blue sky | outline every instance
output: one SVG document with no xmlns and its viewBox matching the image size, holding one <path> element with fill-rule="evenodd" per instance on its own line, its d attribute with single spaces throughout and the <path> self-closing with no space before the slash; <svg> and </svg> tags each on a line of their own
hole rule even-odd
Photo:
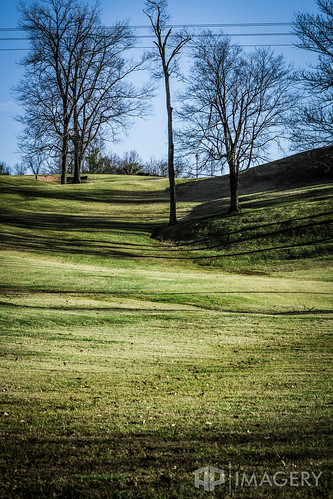
<svg viewBox="0 0 333 499">
<path fill-rule="evenodd" d="M 260 0 L 168 0 L 171 23 L 180 25 L 199 24 L 280 23 L 291 22 L 296 11 L 318 12 L 315 0 L 282 0 L 276 1 Z M 8 50 L 28 47 L 28 41 L 3 40 L 6 38 L 21 37 L 23 33 L 3 31 L 3 28 L 16 28 L 18 19 L 17 2 L 10 0 L 0 0 L 0 50 L 0 63 L 1 70 L 0 87 L 0 161 L 4 161 L 11 167 L 20 161 L 20 156 L 16 153 L 17 143 L 16 137 L 21 127 L 12 117 L 20 111 L 11 92 L 12 87 L 16 85 L 23 70 L 16 64 L 25 53 L 21 50 Z M 120 143 L 107 145 L 107 149 L 121 155 L 125 152 L 133 149 L 137 150 L 144 162 L 151 157 L 162 158 L 166 156 L 166 117 L 162 84 L 152 102 L 152 115 L 143 120 L 137 121 Z M 132 25 L 148 25 L 147 19 L 143 12 L 144 0 L 101 0 L 102 22 L 108 26 L 119 20 L 128 19 Z M 251 36 L 234 36 L 233 40 L 245 45 L 260 44 L 291 44 L 294 39 L 291 35 L 267 36 L 259 36 L 258 33 L 287 33 L 291 27 L 242 27 L 224 28 L 231 34 L 255 34 Z M 287 60 L 302 68 L 314 59 L 312 55 L 296 47 L 274 47 L 275 53 L 283 53 Z M 143 50 L 136 49 L 131 56 L 139 57 Z M 136 34 L 147 34 L 147 30 L 139 29 Z M 282 155 L 279 151 L 275 151 L 272 159 Z M 150 44 L 149 40 L 144 40 L 144 45 Z"/>
</svg>

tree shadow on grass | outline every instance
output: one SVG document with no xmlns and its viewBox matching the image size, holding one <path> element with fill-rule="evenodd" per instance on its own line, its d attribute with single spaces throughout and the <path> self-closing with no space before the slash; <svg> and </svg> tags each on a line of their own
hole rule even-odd
<svg viewBox="0 0 333 499">
<path fill-rule="evenodd" d="M 230 472 L 226 477 L 225 487 L 232 485 L 234 497 L 283 497 L 287 498 L 328 497 L 331 489 L 330 450 L 328 439 L 331 424 L 328 418 L 322 417 L 319 422 L 287 418 L 285 422 L 257 423 L 242 421 L 228 432 L 217 428 L 200 427 L 197 423 L 194 430 L 183 426 L 175 428 L 145 431 L 136 421 L 128 421 L 128 429 L 126 433 L 97 430 L 74 429 L 76 423 L 67 421 L 72 430 L 55 431 L 53 427 L 48 430 L 33 428 L 26 435 L 8 426 L 4 434 L 1 471 L 3 476 L 1 483 L 3 497 L 118 497 L 175 497 L 206 497 L 207 492 L 197 490 L 194 485 L 194 471 L 205 466 L 214 466 Z M 259 481 L 265 472 L 271 477 L 276 472 L 288 474 L 303 471 L 321 473 L 318 487 L 271 487 L 267 483 L 261 488 L 236 488 L 236 472 L 246 473 L 249 477 L 255 472 Z M 219 498 L 221 493 L 227 494 L 230 490 L 222 487 L 209 496 Z M 68 424 L 64 420 L 60 426 Z M 87 427 L 91 426 L 91 422 L 87 422 Z"/>
<path fill-rule="evenodd" d="M 71 201 L 87 203 L 127 204 L 156 204 L 168 202 L 168 189 L 162 190 L 122 190 L 101 188 L 95 185 L 92 190 L 82 189 L 68 189 L 66 185 L 60 189 L 48 188 L 44 186 L 40 189 L 38 185 L 34 186 L 26 186 L 11 184 L 5 185 L 1 182 L 0 187 L 0 194 L 21 195 L 25 200 L 34 199 L 46 199 L 50 201 L 55 200 Z"/>
<path fill-rule="evenodd" d="M 277 196 L 271 196 L 272 191 L 259 191 L 260 195 L 259 199 L 251 194 L 244 193 L 240 195 L 241 208 L 254 210 L 264 208 L 269 209 L 286 203 L 291 204 L 306 200 L 315 200 L 324 202 L 327 201 L 331 201 L 332 186 L 325 185 L 321 187 L 317 187 L 315 190 L 311 189 L 306 191 L 294 192 L 286 194 L 280 194 Z M 207 202 L 207 198 L 203 201 L 206 201 L 193 209 L 186 219 L 191 219 L 196 217 L 203 218 L 215 218 L 217 215 L 229 217 L 227 212 L 229 208 L 228 199 L 221 199 L 223 197 L 219 195 L 220 199 L 215 199 Z M 225 197 L 229 197 L 228 192 Z"/>
<path fill-rule="evenodd" d="M 57 254 L 71 254 L 107 258 L 141 258 L 213 261 L 217 259 L 285 251 L 299 248 L 303 246 L 314 252 L 320 243 L 325 244 L 332 238 L 320 237 L 321 233 L 327 229 L 328 217 L 332 212 L 319 214 L 260 225 L 256 222 L 240 229 L 235 228 L 230 235 L 223 227 L 209 238 L 209 244 L 198 247 L 201 241 L 196 235 L 196 227 L 199 222 L 202 226 L 217 215 L 207 214 L 209 203 L 194 209 L 188 222 L 178 224 L 175 229 L 176 238 L 183 236 L 185 226 L 192 244 L 195 243 L 196 247 L 189 247 L 185 241 L 178 245 L 167 246 L 131 243 L 128 237 L 123 237 L 124 242 L 112 241 L 112 235 L 125 234 L 147 237 L 158 232 L 162 226 L 160 222 L 156 222 L 153 215 L 140 215 L 140 210 L 134 215 L 117 214 L 88 216 L 52 213 L 9 213 L 0 215 L 0 222 L 11 227 L 30 231 L 29 235 L 6 230 L 0 236 L 0 241 L 5 247 L 40 252 L 50 255 Z M 253 209 L 265 207 L 269 209 L 273 206 L 287 201 L 292 203 L 309 198 L 323 200 L 327 198 L 327 186 L 312 192 L 300 192 L 280 197 L 257 200 L 249 197 L 248 204 Z M 290 224 L 296 224 L 293 230 L 314 233 L 313 239 L 301 242 L 289 243 Z M 236 247 L 238 243 L 254 242 L 255 248 L 243 251 L 230 251 L 229 246 Z M 144 204 L 151 199 L 151 192 L 140 192 L 133 197 L 133 202 L 140 199 Z M 216 250 L 216 254 L 196 255 L 195 251 Z M 103 233 L 105 240 L 94 240 L 95 233 Z M 274 245 L 270 243 L 271 238 L 281 240 L 281 244 Z M 121 190 L 119 196 L 125 196 L 124 203 L 130 194 Z M 37 195 L 41 193 L 47 197 L 49 195 L 31 188 L 31 192 Z M 96 192 L 97 201 L 106 194 Z M 68 193 L 60 192 L 60 196 L 66 197 Z M 201 209 L 205 216 L 197 216 Z M 62 232 L 61 236 L 56 235 L 57 230 Z M 319 220 L 322 215 L 326 220 Z"/>
<path fill-rule="evenodd" d="M 200 248 L 164 247 L 150 247 L 146 244 L 140 245 L 127 244 L 126 239 L 124 243 L 109 241 L 97 241 L 88 239 L 59 237 L 55 236 L 53 231 L 61 229 L 63 233 L 70 232 L 83 232 L 87 233 L 105 231 L 127 233 L 141 235 L 146 235 L 152 232 L 156 225 L 142 222 L 122 222 L 91 217 L 88 220 L 68 215 L 56 215 L 48 216 L 44 214 L 42 217 L 35 215 L 28 217 L 2 217 L 9 225 L 34 231 L 39 230 L 46 235 L 38 235 L 34 233 L 30 235 L 16 234 L 4 230 L 0 236 L 0 243 L 5 248 L 9 248 L 41 252 L 48 255 L 65 254 L 70 254 L 108 258 L 120 258 L 127 259 L 136 258 L 143 259 L 150 258 L 154 259 L 189 260 L 209 260 L 259 254 L 285 250 L 295 248 L 317 246 L 321 243 L 325 244 L 333 239 L 329 237 L 320 239 L 316 237 L 313 241 L 306 241 L 292 244 L 285 242 L 280 245 L 242 251 L 224 251 L 219 242 Z M 192 252 L 214 249 L 218 252 L 214 255 L 191 255 Z M 315 222 L 305 227 L 327 227 L 324 222 Z M 243 238 L 240 232 L 240 239 L 232 243 L 251 241 L 253 237 Z M 256 235 L 254 239 L 259 241 L 268 235 L 264 233 Z M 285 228 L 278 231 L 279 235 L 288 234 L 289 229 Z M 268 236 L 275 236 L 277 232 L 271 232 Z"/>
<path fill-rule="evenodd" d="M 152 241 L 150 246 L 146 243 L 132 243 L 126 234 L 133 234 L 138 236 L 147 237 L 156 226 L 156 222 L 146 221 L 139 217 L 135 220 L 125 218 L 124 222 L 107 217 L 92 216 L 86 217 L 71 215 L 30 213 L 26 215 L 18 214 L 4 215 L 0 216 L 0 223 L 9 226 L 7 231 L 3 230 L 0 236 L 0 242 L 4 247 L 41 252 L 51 255 L 60 254 L 67 254 L 100 256 L 106 258 L 134 258 L 132 257 L 143 258 L 147 256 L 147 248 L 151 252 L 161 252 L 160 247 L 155 248 Z M 122 234 L 124 242 L 113 241 L 111 235 Z M 24 233 L 14 233 L 9 227 L 22 229 L 30 232 Z M 105 240 L 93 238 L 97 232 L 105 234 Z M 58 237 L 57 231 L 62 231 Z"/>
<path fill-rule="evenodd" d="M 137 301 L 137 305 L 128 306 L 111 305 L 99 306 L 95 304 L 89 307 L 82 305 L 71 305 L 63 303 L 59 305 L 14 303 L 10 301 L 0 301 L 0 307 L 7 309 L 31 310 L 38 316 L 42 311 L 62 312 L 79 312 L 83 314 L 107 313 L 128 314 L 145 314 L 149 316 L 163 314 L 192 313 L 201 313 L 206 310 L 237 315 L 242 314 L 274 316 L 332 315 L 332 309 L 328 309 L 311 307 L 307 309 L 270 310 L 265 308 L 259 310 L 243 309 L 238 305 L 234 311 L 229 303 L 227 307 L 223 301 L 211 303 L 212 296 L 234 295 L 238 296 L 255 294 L 266 295 L 266 294 L 307 296 L 320 295 L 330 295 L 330 293 L 318 292 L 281 292 L 277 291 L 268 293 L 263 291 L 237 292 L 223 292 L 217 293 L 213 292 L 191 293 L 165 293 L 109 292 L 85 292 L 75 291 L 71 292 L 58 290 L 47 290 L 45 294 L 72 295 L 76 296 L 79 294 L 84 296 L 88 295 L 96 299 L 95 295 L 103 295 L 109 298 L 123 298 Z M 10 288 L 0 288 L 0 293 L 10 293 L 22 294 L 22 290 L 14 290 Z M 26 290 L 23 294 L 28 296 L 43 294 L 44 290 Z M 150 302 L 147 307 L 139 307 L 141 302 Z M 173 309 L 165 306 L 173 304 Z M 158 309 L 158 304 L 164 306 Z"/>
</svg>

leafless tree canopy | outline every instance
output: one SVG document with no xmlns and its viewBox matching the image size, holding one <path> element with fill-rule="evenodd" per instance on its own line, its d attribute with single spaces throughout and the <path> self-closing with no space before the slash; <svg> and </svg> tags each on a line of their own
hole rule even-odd
<svg viewBox="0 0 333 499">
<path fill-rule="evenodd" d="M 125 51 L 134 45 L 134 36 L 127 23 L 117 23 L 111 28 L 104 28 L 101 23 L 100 12 L 96 6 L 91 7 L 78 0 L 48 0 L 42 3 L 35 2 L 29 7 L 21 6 L 21 27 L 28 33 L 31 45 L 30 54 L 21 62 L 25 68 L 25 74 L 17 89 L 18 98 L 24 109 L 24 113 L 19 119 L 25 126 L 20 142 L 25 156 L 47 154 L 61 159 L 62 182 L 66 181 L 67 164 L 71 155 L 74 165 L 74 181 L 79 182 L 82 161 L 89 144 L 105 132 L 107 125 L 113 137 L 123 127 L 129 124 L 129 120 L 143 111 L 147 88 L 139 90 L 129 83 L 127 78 L 131 73 L 139 68 L 140 64 L 129 62 L 124 56 Z"/>
<path fill-rule="evenodd" d="M 180 115 L 186 124 L 179 136 L 183 144 L 191 154 L 200 154 L 201 161 L 207 162 L 212 159 L 227 163 L 230 174 L 231 200 L 230 211 L 239 211 L 238 184 L 239 173 L 266 157 L 267 149 L 271 142 L 278 139 L 282 133 L 282 126 L 293 99 L 290 90 L 292 83 L 289 70 L 286 66 L 282 56 L 275 56 L 270 49 L 258 49 L 251 53 L 246 53 L 240 46 L 232 44 L 229 38 L 222 33 L 218 36 L 208 31 L 193 46 L 194 65 L 184 93 L 181 97 L 183 104 Z"/>
<path fill-rule="evenodd" d="M 305 13 L 299 13 L 295 16 L 294 31 L 298 38 L 297 47 L 319 54 L 317 64 L 313 65 L 306 71 L 299 72 L 298 77 L 304 88 L 303 100 L 293 111 L 290 124 L 291 138 L 294 149 L 304 149 L 333 144 L 333 2 L 329 0 L 316 0 L 321 14 L 316 15 Z"/>
</svg>

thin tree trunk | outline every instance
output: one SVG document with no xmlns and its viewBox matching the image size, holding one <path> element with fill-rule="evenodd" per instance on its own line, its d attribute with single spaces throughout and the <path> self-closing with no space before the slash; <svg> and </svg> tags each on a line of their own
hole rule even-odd
<svg viewBox="0 0 333 499">
<path fill-rule="evenodd" d="M 168 171 L 170 194 L 170 212 L 169 225 L 171 226 L 177 224 L 176 209 L 175 186 L 174 158 L 173 128 L 172 119 L 172 112 L 170 92 L 169 79 L 169 75 L 167 70 L 165 69 L 164 73 L 165 73 L 166 102 L 167 107 L 168 123 Z"/>
<path fill-rule="evenodd" d="M 81 166 L 81 157 L 82 157 L 80 144 L 78 139 L 78 141 L 75 145 L 74 160 L 74 165 L 73 180 L 73 184 L 80 184 L 81 182 L 80 174 Z"/>
<path fill-rule="evenodd" d="M 62 146 L 61 167 L 61 184 L 66 184 L 67 182 L 67 171 L 68 151 L 68 147 L 69 141 L 68 132 L 67 129 L 64 133 L 63 137 Z"/>
<path fill-rule="evenodd" d="M 81 183 L 80 177 L 81 157 L 82 157 L 81 152 L 81 143 L 78 125 L 78 122 L 77 109 L 75 104 L 74 111 L 74 165 L 73 180 L 73 184 L 77 184 Z M 75 89 L 75 96 L 76 94 L 76 87 Z"/>
<path fill-rule="evenodd" d="M 79 154 L 75 154 L 74 165 L 73 184 L 79 184 L 81 183 L 80 172 L 80 163 L 81 163 L 80 159 Z"/>
</svg>

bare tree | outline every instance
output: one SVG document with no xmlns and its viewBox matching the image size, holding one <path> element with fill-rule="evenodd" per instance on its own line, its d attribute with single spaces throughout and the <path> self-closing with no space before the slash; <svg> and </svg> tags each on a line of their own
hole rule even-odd
<svg viewBox="0 0 333 499">
<path fill-rule="evenodd" d="M 174 150 L 173 129 L 173 110 L 171 102 L 170 77 L 177 67 L 177 57 L 184 46 L 190 39 L 189 34 L 179 32 L 172 36 L 172 28 L 167 24 L 169 19 L 167 12 L 167 0 L 147 0 L 144 12 L 150 20 L 152 28 L 156 38 L 155 43 L 157 51 L 154 58 L 160 62 L 162 67 L 162 75 L 164 79 L 165 86 L 168 127 L 168 170 L 170 193 L 170 212 L 169 225 L 177 224 L 175 190 Z M 161 76 L 159 72 L 156 76 Z"/>
<path fill-rule="evenodd" d="M 28 165 L 22 162 L 23 163 L 16 163 L 13 168 L 15 175 L 22 176 L 22 175 L 26 175 L 28 169 Z"/>
<path fill-rule="evenodd" d="M 89 12 L 85 8 L 81 14 L 77 29 L 79 40 L 76 45 L 74 58 L 75 62 L 71 87 L 71 91 L 73 98 L 73 133 L 72 137 L 74 145 L 74 184 L 79 182 L 81 165 L 85 152 L 90 144 L 103 134 L 106 125 L 114 138 L 119 130 L 125 128 L 131 118 L 141 115 L 145 109 L 145 101 L 150 91 L 147 85 L 139 89 L 126 81 L 130 75 L 141 68 L 142 62 L 127 61 L 124 57 L 124 52 L 131 48 L 135 42 L 134 35 L 127 23 L 117 23 L 110 28 L 106 28 L 101 25 L 99 14 L 95 9 Z"/>
<path fill-rule="evenodd" d="M 318 57 L 317 64 L 310 66 L 309 70 L 298 72 L 298 79 L 303 84 L 305 91 L 304 100 L 292 111 L 290 127 L 292 144 L 294 149 L 301 149 L 333 144 L 333 4 L 332 0 L 316 0 L 321 14 L 316 15 L 305 13 L 297 13 L 293 24 L 294 32 L 298 38 L 297 47 L 316 53 Z"/>
<path fill-rule="evenodd" d="M 28 70 L 24 77 L 16 88 L 17 98 L 23 109 L 23 113 L 16 118 L 24 127 L 18 138 L 18 149 L 21 155 L 23 163 L 27 164 L 31 171 L 36 175 L 53 161 L 59 163 L 59 158 L 62 165 L 59 172 L 63 171 L 63 183 L 66 183 L 66 178 L 68 158 L 68 151 L 69 141 L 66 146 L 66 155 L 62 154 L 64 150 L 62 114 L 56 87 L 50 85 L 50 80 L 47 73 L 35 75 Z"/>
<path fill-rule="evenodd" d="M 121 161 L 122 161 L 119 155 L 115 153 L 111 152 L 109 152 L 105 157 L 105 173 L 117 174 L 121 172 L 122 167 L 121 166 Z"/>
<path fill-rule="evenodd" d="M 130 175 L 136 174 L 142 170 L 143 165 L 139 155 L 136 150 L 132 150 L 128 152 L 125 153 L 121 162 L 122 169 L 125 174 Z"/>
<path fill-rule="evenodd" d="M 282 132 L 281 125 L 290 106 L 293 98 L 290 92 L 291 82 L 290 72 L 281 56 L 276 56 L 268 49 L 258 49 L 251 53 L 247 53 L 239 46 L 231 43 L 230 39 L 223 34 L 217 35 L 206 30 L 193 46 L 194 65 L 184 93 L 181 97 L 183 104 L 180 115 L 186 124 L 180 135 L 183 144 L 191 153 L 196 152 L 207 163 L 213 160 L 227 163 L 230 176 L 230 212 L 236 212 L 240 210 L 238 191 L 240 172 L 245 170 L 260 160 L 267 158 L 267 149 L 271 142 L 278 139 Z"/>
<path fill-rule="evenodd" d="M 0 161 L 0 175 L 10 175 L 10 170 L 9 166 L 7 166 L 5 162 Z"/>
<path fill-rule="evenodd" d="M 167 159 L 158 159 L 152 156 L 145 163 L 143 166 L 143 171 L 144 171 L 146 175 L 156 176 L 167 177 L 168 175 L 168 164 Z"/>
<path fill-rule="evenodd" d="M 61 182 L 65 183 L 70 154 L 73 158 L 74 183 L 80 183 L 81 164 L 88 146 L 103 134 L 107 125 L 111 130 L 112 136 L 132 118 L 143 112 L 144 98 L 149 90 L 145 88 L 138 90 L 131 84 L 127 82 L 127 76 L 140 67 L 140 63 L 129 63 L 124 56 L 124 52 L 133 46 L 134 36 L 127 23 L 116 23 L 111 29 L 102 26 L 98 8 L 76 0 L 47 0 L 42 3 L 35 2 L 29 9 L 21 5 L 22 20 L 20 26 L 28 32 L 31 43 L 30 53 L 22 62 L 26 70 L 25 75 L 17 89 L 19 100 L 24 109 L 24 114 L 20 119 L 25 126 L 21 142 L 22 149 L 37 154 L 48 152 L 56 158 L 61 156 Z"/>
<path fill-rule="evenodd" d="M 71 69 L 74 54 L 73 35 L 75 31 L 75 12 L 79 3 L 75 0 L 48 0 L 46 3 L 34 2 L 30 7 L 20 4 L 21 17 L 20 26 L 29 36 L 31 47 L 28 55 L 23 59 L 22 64 L 25 68 L 25 75 L 17 90 L 20 95 L 21 104 L 25 103 L 26 109 L 25 117 L 20 118 L 29 126 L 29 122 L 34 124 L 34 129 L 30 132 L 35 132 L 38 144 L 42 144 L 47 133 L 52 128 L 51 135 L 56 134 L 60 143 L 61 167 L 61 182 L 66 183 L 68 155 L 68 149 L 70 137 L 69 127 L 73 109 L 70 94 Z M 42 127 L 38 128 L 44 117 Z M 48 129 L 43 131 L 43 127 Z"/>
</svg>

